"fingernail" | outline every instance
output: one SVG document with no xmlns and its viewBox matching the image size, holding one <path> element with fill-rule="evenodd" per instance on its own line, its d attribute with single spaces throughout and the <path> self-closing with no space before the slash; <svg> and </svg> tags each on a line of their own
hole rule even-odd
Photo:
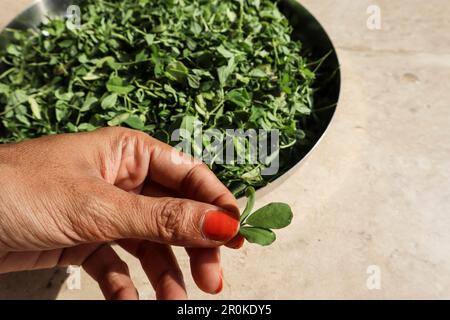
<svg viewBox="0 0 450 320">
<path fill-rule="evenodd" d="M 221 270 L 220 273 L 220 282 L 218 287 L 214 293 L 215 294 L 217 294 L 221 292 L 223 288 L 223 270 Z"/>
<path fill-rule="evenodd" d="M 205 216 L 202 227 L 203 236 L 208 239 L 216 241 L 225 242 L 231 239 L 236 235 L 239 225 L 239 220 L 234 217 L 232 213 L 221 211 L 208 211 Z"/>
<path fill-rule="evenodd" d="M 245 241 L 245 239 L 242 235 L 238 234 L 232 239 L 228 242 L 226 244 L 227 247 L 234 249 L 238 249 L 242 247 Z"/>
</svg>

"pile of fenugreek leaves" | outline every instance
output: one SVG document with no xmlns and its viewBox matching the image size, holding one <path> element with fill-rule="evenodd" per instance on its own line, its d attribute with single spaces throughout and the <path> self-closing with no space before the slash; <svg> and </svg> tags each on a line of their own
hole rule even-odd
<svg viewBox="0 0 450 320">
<path fill-rule="evenodd" d="M 291 26 L 272 0 L 87 0 L 81 2 L 81 26 L 70 29 L 64 19 L 53 19 L 34 30 L 11 30 L 14 40 L 0 53 L 2 68 L 0 72 L 0 144 L 56 133 L 89 131 L 106 126 L 124 126 L 141 130 L 169 144 L 172 131 L 196 119 L 202 122 L 202 129 L 217 128 L 226 136 L 225 129 L 278 129 L 280 134 L 280 149 L 286 151 L 305 146 L 308 138 L 303 126 L 312 109 L 313 84 L 315 77 L 312 64 L 301 55 L 301 42 L 291 40 Z M 261 176 L 261 171 L 270 163 L 240 164 L 231 162 L 226 164 L 210 163 L 212 170 L 235 193 L 242 192 L 246 186 L 263 186 L 270 177 Z"/>
</svg>

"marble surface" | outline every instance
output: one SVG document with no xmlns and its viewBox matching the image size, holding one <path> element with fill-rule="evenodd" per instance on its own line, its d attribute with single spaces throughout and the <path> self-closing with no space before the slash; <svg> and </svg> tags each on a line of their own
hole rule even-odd
<svg viewBox="0 0 450 320">
<path fill-rule="evenodd" d="M 257 206 L 273 201 L 286 201 L 294 207 L 295 215 L 292 226 L 280 232 L 277 242 L 269 248 L 246 245 L 241 251 L 223 250 L 225 285 L 223 292 L 217 296 L 209 296 L 196 289 L 189 275 L 187 255 L 181 250 L 176 250 L 186 277 L 190 298 L 207 299 L 272 299 L 339 298 L 373 299 L 384 298 L 450 298 L 450 87 L 450 6 L 447 0 L 356 0 L 302 0 L 303 4 L 318 18 L 330 35 L 337 49 L 342 69 L 342 91 L 337 113 L 325 138 L 300 169 L 272 192 L 258 199 Z M 82 273 L 81 290 L 69 290 L 65 282 L 65 269 L 0 275 L 0 298 L 96 299 L 103 298 L 95 283 Z M 137 261 L 121 252 L 128 263 L 142 298 L 153 299 L 155 295 Z M 2 0 L 0 4 L 0 26 L 4 25 L 32 1 L 26 0 Z M 382 30 L 367 29 L 367 8 L 374 3 L 381 8 Z M 370 289 L 367 285 L 370 270 L 380 271 L 380 289 Z"/>
</svg>

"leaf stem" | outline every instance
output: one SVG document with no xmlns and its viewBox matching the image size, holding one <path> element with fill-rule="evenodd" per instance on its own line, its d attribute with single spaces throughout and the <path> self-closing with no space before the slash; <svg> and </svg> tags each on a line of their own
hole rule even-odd
<svg viewBox="0 0 450 320">
<path fill-rule="evenodd" d="M 249 186 L 246 190 L 246 195 L 248 199 L 247 202 L 246 206 L 242 214 L 240 219 L 241 225 L 245 224 L 245 221 L 250 214 L 254 206 L 255 200 L 255 190 L 253 187 Z"/>
</svg>

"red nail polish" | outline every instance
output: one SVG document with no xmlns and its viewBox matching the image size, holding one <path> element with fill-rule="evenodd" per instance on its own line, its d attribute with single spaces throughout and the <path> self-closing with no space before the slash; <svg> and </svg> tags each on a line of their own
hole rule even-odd
<svg viewBox="0 0 450 320">
<path fill-rule="evenodd" d="M 205 238 L 216 241 L 225 242 L 233 238 L 238 230 L 239 224 L 239 220 L 230 213 L 222 211 L 210 211 L 206 213 L 204 219 L 202 229 L 203 234 Z"/>
<path fill-rule="evenodd" d="M 234 249 L 238 249 L 242 247 L 245 241 L 245 239 L 242 235 L 238 234 L 232 239 L 228 242 L 226 244 L 227 247 Z"/>
<path fill-rule="evenodd" d="M 221 270 L 220 273 L 220 281 L 219 286 L 214 293 L 215 294 L 217 294 L 221 292 L 223 288 L 223 270 Z"/>
</svg>

